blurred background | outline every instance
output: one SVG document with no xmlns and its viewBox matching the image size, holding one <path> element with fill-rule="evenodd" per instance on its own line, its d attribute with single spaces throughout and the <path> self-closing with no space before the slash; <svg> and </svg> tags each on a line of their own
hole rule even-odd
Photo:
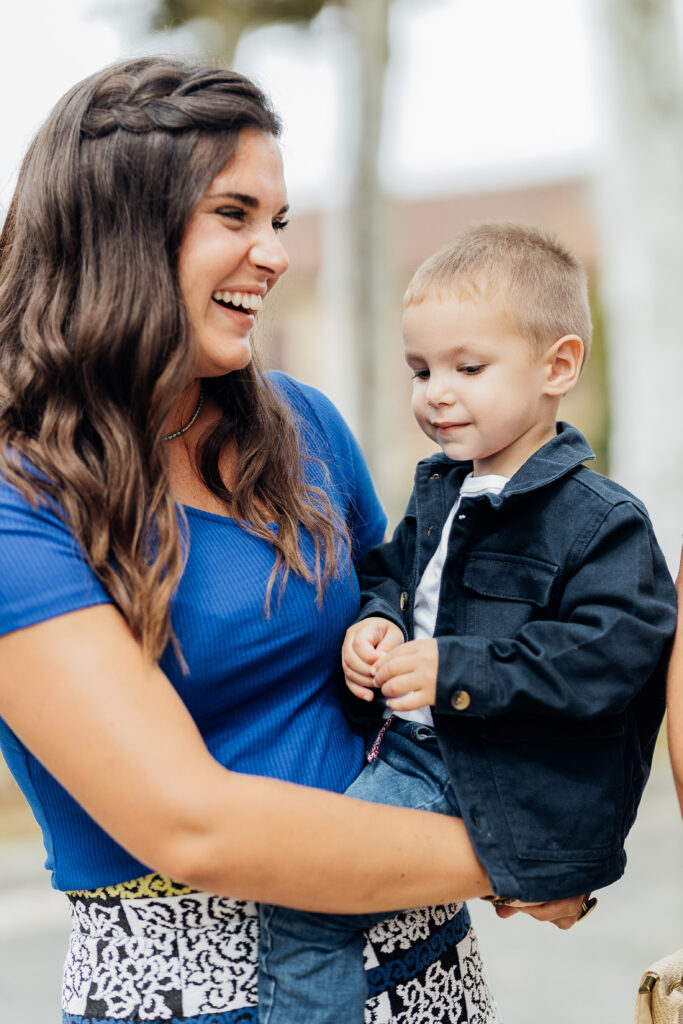
<svg viewBox="0 0 683 1024">
<path fill-rule="evenodd" d="M 0 18 L 0 93 L 2 101 L 0 160 L 0 218 L 4 218 L 24 149 L 52 105 L 75 81 L 123 55 L 164 52 L 225 63 L 257 80 L 284 118 L 283 148 L 292 214 L 285 239 L 292 264 L 261 324 L 259 342 L 265 361 L 325 390 L 341 408 L 361 441 L 392 523 L 398 520 L 411 485 L 414 462 L 434 449 L 410 420 L 408 372 L 401 362 L 400 295 L 417 264 L 474 219 L 511 219 L 534 223 L 556 232 L 584 262 L 590 275 L 595 334 L 592 358 L 562 414 L 584 430 L 598 457 L 596 466 L 636 492 L 646 502 L 672 571 L 677 567 L 683 527 L 683 75 L 683 0 L 176 0 L 6 0 Z M 599 910 L 566 935 L 524 919 L 499 922 L 488 907 L 474 907 L 489 976 L 508 1024 L 631 1021 L 638 978 L 650 962 L 683 943 L 683 838 L 662 736 L 641 816 L 631 836 L 627 877 L 601 896 Z M 57 1019 L 59 975 L 68 923 L 61 899 L 50 891 L 35 825 L 0 763 L 0 1018 L 34 1024 Z"/>
</svg>

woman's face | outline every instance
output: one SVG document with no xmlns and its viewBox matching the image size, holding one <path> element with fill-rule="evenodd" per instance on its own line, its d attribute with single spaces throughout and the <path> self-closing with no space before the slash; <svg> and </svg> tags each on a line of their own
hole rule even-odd
<svg viewBox="0 0 683 1024">
<path fill-rule="evenodd" d="M 251 359 L 250 333 L 264 297 L 288 267 L 288 259 L 282 244 L 281 233 L 286 224 L 287 203 L 281 155 L 275 140 L 269 135 L 252 128 L 242 129 L 234 155 L 209 185 L 190 219 L 179 253 L 179 282 L 197 347 L 196 377 L 219 376 L 245 367 Z"/>
</svg>

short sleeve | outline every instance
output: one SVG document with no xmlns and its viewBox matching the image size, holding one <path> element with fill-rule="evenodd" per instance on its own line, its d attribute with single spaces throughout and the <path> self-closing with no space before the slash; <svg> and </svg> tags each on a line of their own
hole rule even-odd
<svg viewBox="0 0 683 1024">
<path fill-rule="evenodd" d="M 92 571 L 82 550 L 70 530 L 45 503 L 35 508 L 0 475 L 0 636 L 68 612 L 112 601 Z"/>
<path fill-rule="evenodd" d="M 330 400 L 315 388 L 300 383 L 281 373 L 272 373 L 271 381 L 299 418 L 303 439 L 308 450 L 323 462 L 329 471 L 331 488 L 344 510 L 353 545 L 352 556 L 355 564 L 373 547 L 383 541 L 387 524 L 387 517 L 378 497 L 366 462 L 359 444 L 342 416 Z"/>
</svg>

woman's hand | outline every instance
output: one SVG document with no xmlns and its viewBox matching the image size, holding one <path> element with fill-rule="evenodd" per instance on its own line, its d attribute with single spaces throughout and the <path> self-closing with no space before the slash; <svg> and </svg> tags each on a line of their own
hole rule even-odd
<svg viewBox="0 0 683 1024">
<path fill-rule="evenodd" d="M 342 663 L 347 685 L 351 693 L 363 700 L 372 701 L 377 684 L 374 678 L 373 667 L 387 652 L 404 643 L 404 637 L 400 628 L 390 620 L 380 617 L 369 617 L 351 626 L 347 631 L 342 648 Z"/>
<path fill-rule="evenodd" d="M 583 902 L 587 897 L 577 896 L 570 898 L 539 903 L 523 903 L 516 901 L 510 905 L 495 905 L 494 908 L 497 915 L 502 919 L 508 918 L 519 912 L 525 913 L 540 921 L 548 922 L 565 931 L 571 927 L 586 914 L 583 908 Z"/>
</svg>

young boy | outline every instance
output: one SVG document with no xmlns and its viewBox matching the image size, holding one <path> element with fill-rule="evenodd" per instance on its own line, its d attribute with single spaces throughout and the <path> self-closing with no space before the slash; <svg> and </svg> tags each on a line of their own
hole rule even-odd
<svg viewBox="0 0 683 1024">
<path fill-rule="evenodd" d="M 406 360 L 413 373 L 412 409 L 421 428 L 442 450 L 419 464 L 406 513 L 391 542 L 374 549 L 361 565 L 362 608 L 360 620 L 348 630 L 342 654 L 346 680 L 360 707 L 378 718 L 366 768 L 348 793 L 364 799 L 415 806 L 460 815 L 498 896 L 532 902 L 588 893 L 619 878 L 625 867 L 624 843 L 644 786 L 663 709 L 665 664 L 676 615 L 676 593 L 643 505 L 623 488 L 581 465 L 593 456 L 581 433 L 556 419 L 560 399 L 576 384 L 591 337 L 585 273 L 572 254 L 545 233 L 521 225 L 476 225 L 426 261 L 414 275 L 404 298 L 403 327 Z M 261 1019 L 271 1024 L 363 1021 L 364 985 L 359 930 L 369 918 L 321 918 L 278 909 L 264 912 Z M 320 1010 L 319 992 L 325 992 L 330 1011 Z"/>
</svg>

